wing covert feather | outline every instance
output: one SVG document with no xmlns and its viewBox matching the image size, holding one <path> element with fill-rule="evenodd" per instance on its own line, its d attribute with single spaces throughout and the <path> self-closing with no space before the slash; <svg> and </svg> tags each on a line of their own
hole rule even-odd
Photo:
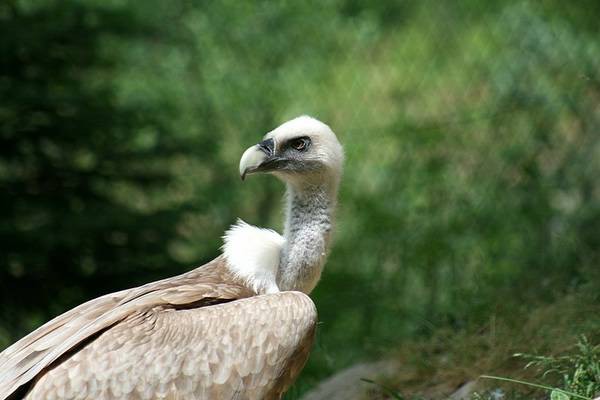
<svg viewBox="0 0 600 400">
<path fill-rule="evenodd" d="M 265 400 L 279 399 L 295 379 L 306 362 L 313 341 L 317 318 L 315 306 L 308 296 L 299 292 L 282 292 L 246 298 L 228 303 L 193 309 L 168 309 L 156 307 L 136 312 L 105 332 L 61 363 L 39 377 L 26 399 L 52 398 L 57 400 L 76 399 L 211 399 Z"/>
<path fill-rule="evenodd" d="M 59 358 L 93 336 L 125 320 L 130 316 L 141 310 L 163 305 L 174 306 L 199 303 L 206 299 L 232 300 L 250 296 L 252 292 L 240 285 L 225 282 L 232 282 L 226 271 L 223 258 L 219 257 L 203 266 L 178 276 L 147 284 L 139 287 L 110 294 L 91 300 L 53 319 L 9 347 L 0 354 L 0 399 L 6 399 L 22 385 L 26 384 Z"/>
</svg>

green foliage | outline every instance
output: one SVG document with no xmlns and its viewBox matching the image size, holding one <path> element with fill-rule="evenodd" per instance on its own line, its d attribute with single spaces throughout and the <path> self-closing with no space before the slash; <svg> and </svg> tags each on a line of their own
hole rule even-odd
<svg viewBox="0 0 600 400">
<path fill-rule="evenodd" d="M 335 246 L 315 296 L 321 320 L 318 343 L 297 393 L 337 369 L 368 356 L 378 356 L 407 339 L 426 338 L 441 327 L 457 330 L 486 321 L 491 313 L 509 313 L 580 290 L 583 285 L 600 286 L 600 208 L 598 178 L 600 174 L 600 48 L 595 0 L 569 5 L 556 1 L 371 2 L 354 0 L 292 2 L 72 0 L 8 0 L 0 3 L 0 297 L 0 347 L 9 344 L 47 319 L 91 297 L 181 272 L 217 256 L 221 233 L 239 216 L 251 223 L 281 228 L 281 186 L 269 177 L 252 179 L 241 186 L 235 169 L 242 151 L 283 120 L 306 112 L 328 122 L 341 137 L 347 156 Z"/>
<path fill-rule="evenodd" d="M 533 367 L 543 372 L 543 377 L 558 377 L 561 381 L 561 388 L 566 391 L 590 398 L 600 394 L 600 345 L 593 346 L 589 341 L 586 336 L 581 336 L 576 346 L 577 352 L 561 356 L 537 356 L 525 354 L 518 354 L 517 356 L 530 360 L 526 367 Z"/>
<path fill-rule="evenodd" d="M 539 297 L 550 299 L 589 280 L 598 263 L 598 207 L 596 183 L 599 120 L 597 95 L 598 69 L 581 66 L 599 64 L 600 52 L 597 42 L 564 21 L 552 22 L 531 3 L 515 3 L 490 16 L 481 8 L 469 8 L 470 21 L 452 20 L 454 10 L 437 5 L 438 12 L 416 12 L 400 30 L 384 35 L 372 66 L 350 63 L 340 68 L 343 79 L 356 79 L 358 88 L 329 101 L 345 109 L 362 96 L 372 103 L 360 102 L 356 118 L 338 121 L 349 151 L 337 246 L 316 296 L 324 323 L 325 349 L 347 342 L 345 353 L 334 358 L 343 363 L 365 349 L 384 354 L 388 345 L 406 337 L 427 334 L 447 324 L 460 328 L 487 317 L 489 310 L 506 311 Z M 321 365 L 332 358 L 324 355 Z"/>
<path fill-rule="evenodd" d="M 569 396 L 566 393 L 559 390 L 554 390 L 551 392 L 551 396 L 550 399 L 553 400 L 569 400 Z"/>
<path fill-rule="evenodd" d="M 554 378 L 561 383 L 552 386 L 504 377 L 482 375 L 481 378 L 511 383 L 517 385 L 522 385 L 544 390 L 550 394 L 550 400 L 563 400 L 576 399 L 593 400 L 600 392 L 600 345 L 593 346 L 585 336 L 581 336 L 576 346 L 576 352 L 561 356 L 543 356 L 523 354 L 518 354 L 514 356 L 529 360 L 525 368 L 535 368 L 540 379 Z M 498 389 L 481 393 L 474 393 L 473 400 L 485 400 L 498 397 L 494 394 Z M 518 398 L 525 395 L 514 392 L 509 398 Z"/>
<path fill-rule="evenodd" d="M 551 400 L 568 400 L 572 397 L 573 398 L 587 400 L 593 400 L 591 398 L 579 395 L 576 393 L 557 388 L 530 382 L 509 378 L 492 376 L 482 375 L 481 378 L 489 379 L 506 382 L 514 384 L 527 386 L 548 391 L 550 395 Z"/>
<path fill-rule="evenodd" d="M 156 272 L 162 265 L 177 264 L 168 253 L 164 238 L 175 235 L 178 218 L 184 204 L 173 199 L 163 206 L 143 207 L 135 192 L 161 190 L 175 177 L 171 168 L 166 167 L 187 144 L 168 134 L 160 110 L 168 105 L 162 100 L 148 104 L 146 109 L 119 102 L 117 91 L 109 77 L 119 65 L 119 54 L 101 54 L 102 40 L 141 40 L 150 35 L 151 28 L 129 10 L 71 1 L 30 3 L 9 1 L 0 6 L 0 47 L 2 51 L 0 126 L 0 185 L 2 192 L 0 240 L 0 302 L 11 305 L 0 310 L 2 326 L 10 320 L 13 337 L 24 333 L 54 314 L 87 298 L 138 280 L 130 277 L 135 274 L 157 276 Z M 126 199 L 116 193 L 119 189 L 134 192 Z"/>
</svg>

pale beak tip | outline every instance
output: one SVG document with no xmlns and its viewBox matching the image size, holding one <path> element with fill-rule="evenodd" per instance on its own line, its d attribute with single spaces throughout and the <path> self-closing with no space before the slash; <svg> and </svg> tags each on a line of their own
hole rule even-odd
<svg viewBox="0 0 600 400">
<path fill-rule="evenodd" d="M 256 171 L 259 166 L 264 162 L 267 156 L 261 149 L 258 145 L 254 145 L 247 149 L 243 154 L 240 160 L 239 169 L 240 176 L 242 180 L 245 180 L 246 175 Z"/>
</svg>

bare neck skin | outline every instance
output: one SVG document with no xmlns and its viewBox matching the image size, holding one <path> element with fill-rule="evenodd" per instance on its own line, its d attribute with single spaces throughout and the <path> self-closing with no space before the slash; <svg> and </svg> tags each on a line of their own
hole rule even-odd
<svg viewBox="0 0 600 400">
<path fill-rule="evenodd" d="M 328 182 L 306 183 L 294 183 L 288 182 L 286 194 L 287 199 L 285 231 L 284 229 L 285 244 L 283 248 L 277 278 L 278 288 L 283 291 L 294 290 L 310 293 L 316 285 L 319 279 L 329 251 L 337 198 L 338 184 L 337 179 Z"/>
</svg>

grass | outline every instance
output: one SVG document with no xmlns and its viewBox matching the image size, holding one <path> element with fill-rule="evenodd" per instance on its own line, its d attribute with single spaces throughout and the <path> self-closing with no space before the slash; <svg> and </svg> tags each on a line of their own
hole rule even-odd
<svg viewBox="0 0 600 400">
<path fill-rule="evenodd" d="M 552 387 L 531 382 L 524 381 L 503 377 L 492 376 L 486 375 L 482 375 L 480 378 L 493 380 L 532 387 L 550 392 L 552 399 L 556 398 L 569 400 L 571 398 L 576 398 L 586 400 L 593 400 L 591 397 L 583 396 L 576 393 L 564 390 L 556 387 Z M 595 382 L 590 382 L 593 384 Z M 476 397 L 476 393 L 474 397 Z"/>
<path fill-rule="evenodd" d="M 482 375 L 481 378 L 505 382 L 537 388 L 549 392 L 551 400 L 567 400 L 576 399 L 591 400 L 600 393 L 600 345 L 592 345 L 585 335 L 581 335 L 575 347 L 574 352 L 565 355 L 557 356 L 518 354 L 514 356 L 530 360 L 525 368 L 535 367 L 541 379 L 552 378 L 553 382 L 558 382 L 557 386 L 551 386 L 503 377 Z"/>
<path fill-rule="evenodd" d="M 472 400 L 494 400 L 543 399 L 562 400 L 593 399 L 600 394 L 600 303 L 597 298 L 596 291 L 591 288 L 564 296 L 550 304 L 540 304 L 521 309 L 515 308 L 512 312 L 490 316 L 487 323 L 458 331 L 438 331 L 429 338 L 406 343 L 396 353 L 400 368 L 392 379 L 372 382 L 378 394 L 369 393 L 369 398 L 413 400 L 420 399 L 445 399 L 465 383 L 476 381 Z"/>
<path fill-rule="evenodd" d="M 504 377 L 486 375 L 482 375 L 478 378 L 506 383 L 517 386 L 540 389 L 550 395 L 550 400 L 594 400 L 594 396 L 600 394 L 600 345 L 593 346 L 584 334 L 582 335 L 576 345 L 576 352 L 561 356 L 535 356 L 523 354 L 518 354 L 514 356 L 532 360 L 524 368 L 536 367 L 542 379 L 555 374 L 559 375 L 562 380 L 562 387 L 551 386 L 543 384 Z M 486 390 L 480 393 L 476 392 L 471 395 L 471 400 L 493 400 L 506 399 L 517 400 L 531 398 L 529 394 L 513 389 L 509 392 L 497 388 Z M 365 382 L 372 384 L 384 395 L 396 400 L 424 400 L 422 396 L 413 394 L 407 397 L 384 384 L 368 379 L 361 379 Z"/>
<path fill-rule="evenodd" d="M 581 335 L 579 340 L 575 347 L 574 353 L 556 357 L 550 356 L 542 356 L 522 354 L 516 355 L 531 360 L 525 368 L 533 367 L 543 372 L 542 377 L 549 377 L 553 376 L 561 381 L 562 387 L 570 396 L 582 398 L 591 398 L 600 393 L 600 345 L 593 345 L 585 335 Z"/>
</svg>

